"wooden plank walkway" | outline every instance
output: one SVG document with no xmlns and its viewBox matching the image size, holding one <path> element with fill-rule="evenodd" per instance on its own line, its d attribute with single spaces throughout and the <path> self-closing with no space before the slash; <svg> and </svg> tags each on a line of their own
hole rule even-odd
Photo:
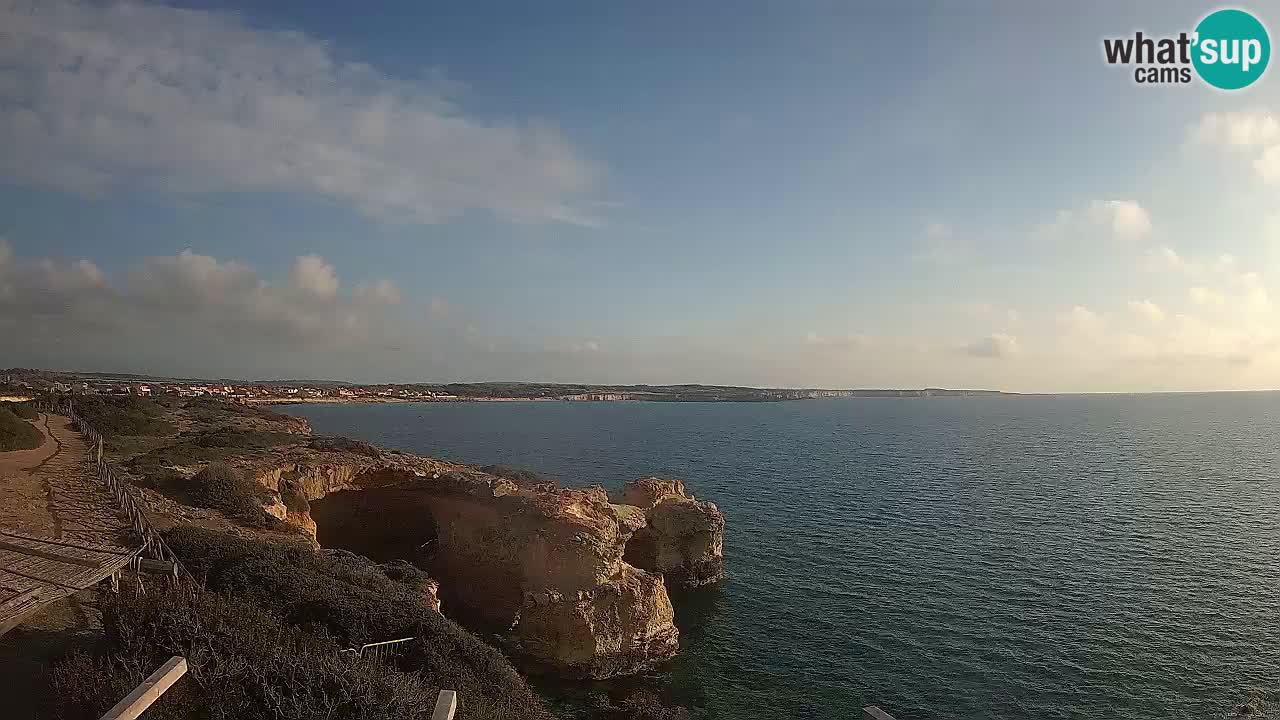
<svg viewBox="0 0 1280 720">
<path fill-rule="evenodd" d="M 119 547 L 95 545 L 92 538 L 64 535 L 62 540 L 28 536 L 0 529 L 0 634 L 12 628 L 27 614 L 44 605 L 97 584 L 130 564 L 140 550 L 122 551 Z"/>
<path fill-rule="evenodd" d="M 0 513 L 0 635 L 13 628 L 28 614 L 47 604 L 97 584 L 132 563 L 141 552 L 109 491 L 100 483 L 87 456 L 87 445 L 65 416 L 45 414 L 38 424 L 47 437 L 43 448 L 23 454 L 0 453 L 0 501 L 7 506 Z"/>
</svg>

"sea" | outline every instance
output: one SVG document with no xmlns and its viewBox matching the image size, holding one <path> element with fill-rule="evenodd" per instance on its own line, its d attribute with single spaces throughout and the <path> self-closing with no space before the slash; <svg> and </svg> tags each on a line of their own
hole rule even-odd
<svg viewBox="0 0 1280 720">
<path fill-rule="evenodd" d="M 859 708 L 874 704 L 900 720 L 942 718 L 1225 718 L 1241 704 L 1273 697 L 1272 712 L 1280 708 L 1280 395 L 1276 393 L 1173 394 L 829 399 L 771 403 L 518 402 L 290 406 L 282 410 L 307 417 L 317 433 L 345 435 L 404 450 L 469 463 L 502 463 L 556 477 L 564 484 L 614 487 L 649 474 L 683 478 L 697 498 L 713 500 L 726 515 L 727 579 L 719 586 L 674 597 L 683 645 L 678 659 L 645 679 L 704 718 L 857 718 Z"/>
</svg>

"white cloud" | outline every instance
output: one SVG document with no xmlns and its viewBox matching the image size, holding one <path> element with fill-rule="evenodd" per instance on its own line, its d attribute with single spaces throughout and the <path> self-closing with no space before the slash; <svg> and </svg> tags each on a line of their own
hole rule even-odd
<svg viewBox="0 0 1280 720">
<path fill-rule="evenodd" d="M 222 260 L 187 250 L 177 255 L 141 259 L 114 280 L 88 259 L 70 262 L 14 257 L 0 266 L 0 315 L 7 332 L 29 339 L 32 345 L 88 352 L 95 348 L 128 355 L 160 354 L 194 359 L 240 354 L 249 359 L 269 348 L 301 350 L 347 346 L 367 341 L 384 320 L 378 309 L 389 300 L 395 286 L 384 280 L 368 283 L 364 292 L 341 294 L 333 269 L 322 261 L 299 258 L 305 283 L 299 284 L 297 274 L 286 283 L 272 283 L 243 263 Z"/>
<path fill-rule="evenodd" d="M 1271 113 L 1257 112 L 1227 112 L 1225 113 L 1208 113 L 1202 117 L 1198 125 L 1192 129 L 1192 136 L 1195 141 L 1204 144 L 1233 146 L 1243 148 L 1263 146 L 1280 143 L 1280 122 Z"/>
<path fill-rule="evenodd" d="M 139 3 L 100 4 L 70 0 L 0 3 L 0 174 L 10 181 L 97 195 L 124 188 L 190 194 L 231 191 L 275 191 L 310 194 L 349 203 L 369 216 L 395 221 L 434 222 L 471 210 L 485 210 L 516 221 L 590 222 L 576 202 L 594 187 L 597 175 L 552 125 L 540 122 L 481 120 L 464 114 L 427 83 L 397 79 L 367 65 L 343 59 L 329 45 L 300 33 L 253 29 L 233 15 Z"/>
<path fill-rule="evenodd" d="M 1063 321 L 1072 332 L 1084 334 L 1097 334 L 1103 331 L 1105 323 L 1102 317 L 1097 313 L 1084 306 L 1078 305 L 1071 308 L 1063 317 Z"/>
<path fill-rule="evenodd" d="M 400 289 L 391 280 L 383 279 L 370 284 L 362 284 L 357 286 L 354 291 L 354 295 L 357 300 L 368 303 L 392 305 L 400 304 L 401 298 Z"/>
<path fill-rule="evenodd" d="M 849 349 L 865 347 L 871 344 L 873 339 L 866 335 L 857 333 L 847 334 L 828 335 L 814 331 L 809 331 L 802 340 L 803 345 L 827 348 L 842 348 Z"/>
<path fill-rule="evenodd" d="M 1089 212 L 1092 219 L 1103 226 L 1108 227 L 1115 238 L 1130 240 L 1141 239 L 1150 233 L 1152 225 L 1147 211 L 1136 202 L 1129 200 L 1107 200 L 1092 202 Z"/>
<path fill-rule="evenodd" d="M 1253 163 L 1254 169 L 1263 180 L 1268 183 L 1275 183 L 1280 180 L 1280 145 L 1273 145 L 1263 150 Z"/>
<path fill-rule="evenodd" d="M 1140 319 L 1152 323 L 1157 323 L 1162 322 L 1165 318 L 1165 314 L 1159 305 L 1148 299 L 1139 301 L 1130 301 L 1127 305 L 1133 314 Z"/>
<path fill-rule="evenodd" d="M 1222 294 L 1212 289 L 1200 286 L 1195 286 L 1188 289 L 1188 296 L 1195 305 L 1206 308 L 1221 308 L 1226 304 L 1226 300 Z"/>
<path fill-rule="evenodd" d="M 1149 258 L 1148 265 L 1149 268 L 1159 270 L 1171 270 L 1184 272 L 1188 270 L 1190 264 L 1173 249 L 1166 246 L 1162 246 L 1153 251 Z"/>
<path fill-rule="evenodd" d="M 1052 220 L 1041 224 L 1037 229 L 1037 235 L 1051 239 L 1078 241 L 1093 236 L 1101 236 L 1116 240 L 1135 241 L 1143 239 L 1151 234 L 1152 224 L 1149 214 L 1138 202 L 1131 200 L 1112 199 L 1093 201 L 1083 208 L 1071 210 L 1060 210 Z"/>
<path fill-rule="evenodd" d="M 1254 157 L 1252 164 L 1255 171 L 1264 182 L 1271 183 L 1280 182 L 1280 120 L 1272 113 L 1256 111 L 1213 113 L 1205 114 L 1191 132 L 1192 141 L 1205 145 L 1220 147 L 1235 151 L 1252 153 Z"/>
<path fill-rule="evenodd" d="M 912 258 L 917 261 L 939 265 L 954 265 L 963 261 L 970 253 L 970 246 L 967 241 L 957 236 L 954 230 L 950 225 L 940 222 L 931 222 L 925 227 L 922 241 Z"/>
<path fill-rule="evenodd" d="M 297 257 L 292 273 L 293 285 L 303 291 L 321 298 L 332 298 L 337 294 L 339 283 L 334 267 L 315 254 Z"/>
<path fill-rule="evenodd" d="M 1018 353 L 1020 348 L 1017 338 L 1007 334 L 997 333 L 979 339 L 967 345 L 963 349 L 966 354 L 976 357 L 985 358 L 1006 358 Z"/>
</svg>

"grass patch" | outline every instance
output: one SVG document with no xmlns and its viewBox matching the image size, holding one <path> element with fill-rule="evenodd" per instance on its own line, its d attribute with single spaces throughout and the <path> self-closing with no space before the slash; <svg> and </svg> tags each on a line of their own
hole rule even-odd
<svg viewBox="0 0 1280 720">
<path fill-rule="evenodd" d="M 31 423 L 21 418 L 6 408 L 0 408 L 0 451 L 9 451 L 35 449 L 42 445 L 44 437 L 40 430 Z"/>
</svg>

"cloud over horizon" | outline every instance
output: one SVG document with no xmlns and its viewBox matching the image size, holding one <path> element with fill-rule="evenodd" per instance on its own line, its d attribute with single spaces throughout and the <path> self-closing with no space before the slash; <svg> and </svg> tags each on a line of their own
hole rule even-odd
<svg viewBox="0 0 1280 720">
<path fill-rule="evenodd" d="M 138 189 L 181 195 L 254 191 L 301 193 L 346 202 L 364 214 L 384 221 L 434 223 L 477 209 L 514 221 L 592 223 L 578 203 L 595 188 L 599 173 L 552 124 L 535 119 L 493 120 L 468 115 L 428 83 L 392 77 L 367 64 L 343 58 L 326 43 L 301 33 L 254 29 L 231 14 L 182 9 L 144 3 L 0 0 L 0 153 L 0 176 L 14 182 L 93 196 Z"/>
</svg>

